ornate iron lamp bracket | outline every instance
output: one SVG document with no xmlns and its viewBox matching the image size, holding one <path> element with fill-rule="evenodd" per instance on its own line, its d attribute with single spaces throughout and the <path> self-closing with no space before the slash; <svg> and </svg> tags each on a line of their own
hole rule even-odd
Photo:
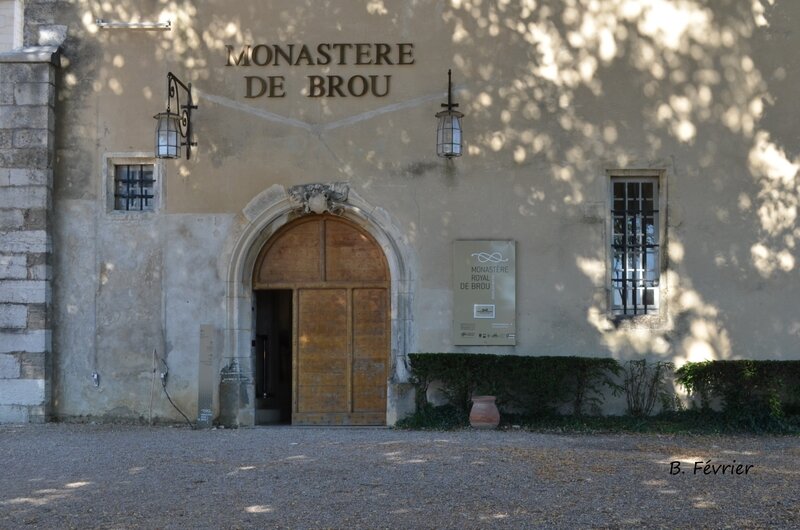
<svg viewBox="0 0 800 530">
<path fill-rule="evenodd" d="M 178 120 L 180 137 L 184 139 L 180 146 L 185 146 L 186 160 L 190 159 L 191 148 L 197 146 L 197 142 L 193 141 L 192 132 L 192 120 L 191 122 L 192 110 L 199 108 L 193 101 L 191 87 L 191 83 L 185 84 L 171 72 L 168 72 L 167 77 L 168 93 L 166 113 L 171 113 L 171 104 L 174 99 L 175 107 L 179 112 L 180 119 Z M 180 95 L 180 89 L 185 91 L 187 103 L 182 105 Z"/>
</svg>

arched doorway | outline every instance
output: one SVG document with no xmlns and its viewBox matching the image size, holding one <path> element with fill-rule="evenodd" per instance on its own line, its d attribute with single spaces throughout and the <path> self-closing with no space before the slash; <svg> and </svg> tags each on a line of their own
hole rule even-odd
<svg viewBox="0 0 800 530">
<path fill-rule="evenodd" d="M 261 414 L 274 420 L 277 414 L 294 424 L 383 425 L 386 421 L 387 382 L 390 356 L 390 276 L 386 258 L 381 248 L 369 233 L 346 219 L 326 214 L 303 217 L 282 227 L 266 243 L 256 259 L 252 282 L 256 304 L 256 417 L 260 410 L 272 410 L 272 416 Z"/>
</svg>

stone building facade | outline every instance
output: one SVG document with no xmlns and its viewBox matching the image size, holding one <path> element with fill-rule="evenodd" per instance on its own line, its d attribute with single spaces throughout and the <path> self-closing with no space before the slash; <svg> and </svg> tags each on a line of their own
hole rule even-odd
<svg viewBox="0 0 800 530">
<path fill-rule="evenodd" d="M 5 421 L 40 422 L 50 417 L 52 397 L 52 251 L 53 167 L 55 148 L 55 98 L 56 70 L 60 64 L 58 45 L 45 45 L 22 48 L 21 43 L 21 2 L 4 2 L 0 7 L 0 17 L 4 39 L 0 40 L 6 51 L 0 54 L 0 183 L 0 217 L 2 224 L 0 235 L 0 372 L 0 417 Z"/>
<path fill-rule="evenodd" d="M 598 2 L 432 0 L 343 2 L 251 1 L 116 2 L 30 0 L 0 3 L 0 421 L 23 422 L 78 417 L 180 421 L 179 409 L 190 418 L 244 425 L 282 421 L 298 423 L 393 423 L 413 406 L 406 360 L 410 352 L 464 352 L 527 355 L 577 355 L 693 361 L 708 359 L 797 359 L 800 340 L 797 213 L 800 197 L 794 92 L 800 72 L 791 53 L 800 39 L 792 28 L 800 9 L 791 2 L 612 1 Z M 187 90 L 168 83 L 168 71 L 192 89 L 192 146 L 175 159 L 157 158 L 152 115 L 187 104 Z M 436 157 L 436 115 L 448 97 L 447 70 L 452 70 L 452 97 L 463 114 L 463 156 L 448 159 Z M 181 101 L 167 98 L 170 85 Z"/>
</svg>

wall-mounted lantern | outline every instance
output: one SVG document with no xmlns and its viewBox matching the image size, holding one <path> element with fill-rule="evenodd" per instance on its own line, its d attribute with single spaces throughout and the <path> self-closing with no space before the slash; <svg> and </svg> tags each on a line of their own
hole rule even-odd
<svg viewBox="0 0 800 530">
<path fill-rule="evenodd" d="M 460 157 L 462 154 L 462 134 L 461 123 L 462 113 L 453 109 L 459 105 L 452 102 L 452 93 L 451 70 L 448 70 L 448 98 L 447 102 L 440 105 L 446 109 L 439 112 L 435 115 L 438 119 L 437 134 L 437 156 L 448 158 Z"/>
<path fill-rule="evenodd" d="M 157 121 L 155 141 L 155 152 L 157 158 L 173 159 L 180 157 L 180 147 L 185 146 L 186 160 L 190 158 L 191 147 L 198 145 L 192 139 L 191 111 L 198 108 L 193 101 L 190 83 L 186 85 L 170 72 L 167 75 L 168 90 L 167 105 L 166 111 L 153 116 Z M 183 89 L 186 93 L 187 103 L 181 106 L 179 89 Z M 177 112 L 173 112 L 170 105 L 174 99 Z"/>
</svg>

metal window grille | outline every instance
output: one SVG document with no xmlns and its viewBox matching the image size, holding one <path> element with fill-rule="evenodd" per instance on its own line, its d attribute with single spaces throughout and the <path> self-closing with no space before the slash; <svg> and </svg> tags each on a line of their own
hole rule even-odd
<svg viewBox="0 0 800 530">
<path fill-rule="evenodd" d="M 154 211 L 154 166 L 150 164 L 140 164 L 138 165 L 115 165 L 115 210 L 134 211 Z"/>
<path fill-rule="evenodd" d="M 613 179 L 612 184 L 612 273 L 611 284 L 613 312 L 620 315 L 639 315 L 651 313 L 659 307 L 659 234 L 658 181 L 654 179 Z"/>
</svg>

